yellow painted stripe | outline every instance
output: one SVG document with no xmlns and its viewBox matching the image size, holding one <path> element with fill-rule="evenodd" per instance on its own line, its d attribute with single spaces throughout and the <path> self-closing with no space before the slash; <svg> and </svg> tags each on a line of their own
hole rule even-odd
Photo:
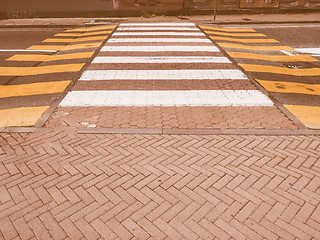
<svg viewBox="0 0 320 240">
<path fill-rule="evenodd" d="M 316 129 L 320 129 L 320 108 L 319 106 L 315 106 L 287 105 L 283 105 L 293 114 L 306 126 L 310 128 Z"/>
<path fill-rule="evenodd" d="M 102 30 L 113 29 L 117 26 L 114 25 L 112 26 L 105 26 L 91 27 L 79 28 L 67 30 L 64 32 L 79 32 L 77 31 L 86 32 L 93 31 Z"/>
<path fill-rule="evenodd" d="M 267 36 L 261 33 L 227 33 L 223 32 L 209 31 L 204 31 L 208 34 L 212 34 L 225 36 L 242 37 L 264 37 Z"/>
<path fill-rule="evenodd" d="M 283 93 L 290 93 L 305 94 L 316 95 L 320 95 L 320 84 L 309 84 L 299 83 L 289 82 L 275 81 L 257 80 L 267 91 Z"/>
<path fill-rule="evenodd" d="M 67 38 L 49 38 L 42 41 L 43 42 L 55 42 L 68 43 L 75 42 L 92 41 L 103 40 L 107 38 L 107 36 L 95 36 L 97 37 L 93 37 L 77 38 L 73 39 Z"/>
<path fill-rule="evenodd" d="M 68 37 L 83 37 L 99 35 L 104 35 L 109 34 L 113 31 L 100 31 L 96 32 L 82 33 L 60 33 L 53 35 L 56 36 L 61 37 L 59 36 Z"/>
<path fill-rule="evenodd" d="M 76 59 L 89 58 L 95 53 L 93 52 L 82 52 L 80 53 L 64 54 L 54 55 L 50 55 L 28 54 L 15 55 L 5 60 L 10 61 L 54 61 L 63 60 Z"/>
<path fill-rule="evenodd" d="M 292 51 L 295 49 L 288 46 L 251 46 L 240 44 L 226 43 L 222 43 L 218 42 L 217 44 L 218 44 L 222 47 L 229 48 L 233 48 L 249 50 L 264 51 L 279 51 L 283 50 Z"/>
<path fill-rule="evenodd" d="M 81 63 L 79 64 L 74 64 L 54 65 L 49 66 L 29 67 L 0 67 L 0 76 L 23 76 L 36 75 L 53 73 L 72 72 L 80 71 L 81 69 L 85 64 L 86 63 Z"/>
<path fill-rule="evenodd" d="M 70 83 L 72 81 L 57 81 L 55 82 L 44 82 L 27 84 L 17 85 L 0 85 L 0 98 L 14 97 L 23 96 L 37 95 L 46 94 L 51 94 L 56 93 L 63 92 Z"/>
<path fill-rule="evenodd" d="M 249 39 L 241 39 L 237 38 L 223 37 L 211 36 L 209 37 L 213 40 L 220 40 L 229 41 L 245 43 L 276 43 L 280 42 L 274 39 L 253 39 L 255 38 Z"/>
<path fill-rule="evenodd" d="M 238 64 L 247 71 L 254 72 L 274 73 L 278 74 L 282 74 L 300 76 L 320 76 L 320 68 L 316 68 L 298 69 L 292 69 L 283 67 L 269 66 L 264 65 L 244 64 Z"/>
<path fill-rule="evenodd" d="M 227 52 L 228 55 L 235 58 L 254 59 L 271 61 L 284 62 L 297 62 L 295 61 L 309 62 L 318 61 L 318 60 L 308 55 L 269 55 L 257 54 L 242 52 Z"/>
<path fill-rule="evenodd" d="M 215 27 L 203 26 L 199 26 L 200 28 L 205 29 L 214 30 L 228 32 L 257 32 L 254 29 L 250 28 L 219 28 Z"/>
<path fill-rule="evenodd" d="M 99 43 L 92 43 L 82 44 L 66 45 L 68 46 L 62 45 L 35 45 L 28 48 L 30 50 L 58 50 L 56 51 L 63 50 L 72 50 L 86 48 L 91 48 L 98 47 L 100 46 L 102 42 L 97 42 Z"/>
<path fill-rule="evenodd" d="M 22 108 L 10 109 L 0 110 L 0 127 L 23 126 L 32 126 L 36 124 L 36 123 L 41 117 L 49 107 L 50 106 L 43 106 L 41 107 L 26 107 Z"/>
</svg>

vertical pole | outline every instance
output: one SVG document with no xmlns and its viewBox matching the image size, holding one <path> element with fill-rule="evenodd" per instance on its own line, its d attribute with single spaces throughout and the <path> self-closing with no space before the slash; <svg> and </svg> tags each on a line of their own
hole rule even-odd
<svg viewBox="0 0 320 240">
<path fill-rule="evenodd" d="M 219 0 L 213 0 L 215 1 L 214 6 L 214 21 L 216 21 L 217 9 L 217 1 Z"/>
</svg>

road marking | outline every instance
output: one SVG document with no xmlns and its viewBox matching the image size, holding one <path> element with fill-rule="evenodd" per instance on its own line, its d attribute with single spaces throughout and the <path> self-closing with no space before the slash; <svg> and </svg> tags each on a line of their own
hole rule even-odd
<svg viewBox="0 0 320 240">
<path fill-rule="evenodd" d="M 34 50 L 38 50 L 47 49 L 61 51 L 68 50 L 72 50 L 86 48 L 95 48 L 100 46 L 102 42 L 97 42 L 99 43 L 89 43 L 83 44 L 65 45 L 35 45 L 28 48 L 29 49 Z"/>
<path fill-rule="evenodd" d="M 254 59 L 261 60 L 273 61 L 282 62 L 294 62 L 298 61 L 309 62 L 318 61 L 318 60 L 310 56 L 306 55 L 270 55 L 256 54 L 244 52 L 227 52 L 228 55 L 234 58 Z"/>
<path fill-rule="evenodd" d="M 250 28 L 219 28 L 215 27 L 203 26 L 199 26 L 201 29 L 221 31 L 228 32 L 257 32 L 254 29 Z"/>
<path fill-rule="evenodd" d="M 80 63 L 78 64 L 73 64 L 53 65 L 48 66 L 28 67 L 0 67 L 0 76 L 25 76 L 36 75 L 54 73 L 71 72 L 75 72 L 80 71 L 85 64 L 86 63 Z"/>
<path fill-rule="evenodd" d="M 71 106 L 273 106 L 273 102 L 258 90 L 190 90 L 188 91 L 73 91 L 69 93 L 65 99 L 61 102 L 60 106 L 66 107 Z"/>
<path fill-rule="evenodd" d="M 261 33 L 227 33 L 223 32 L 209 31 L 205 31 L 208 35 L 212 34 L 219 35 L 227 36 L 240 37 L 265 37 L 267 36 Z"/>
<path fill-rule="evenodd" d="M 165 43 L 179 42 L 190 43 L 212 43 L 209 39 L 205 38 L 112 38 L 107 42 L 110 43 L 139 43 L 137 42 L 146 43 L 154 43 L 158 42 Z"/>
<path fill-rule="evenodd" d="M 123 27 L 121 26 L 117 28 L 117 31 L 123 32 L 132 31 L 185 31 L 194 32 L 194 31 L 198 32 L 199 30 L 198 28 L 194 27 Z"/>
<path fill-rule="evenodd" d="M 70 83 L 72 81 L 57 81 L 55 82 L 44 82 L 27 84 L 17 85 L 0 85 L 0 98 L 16 97 L 21 96 L 39 95 L 42 94 L 51 94 L 56 93 L 63 92 Z"/>
<path fill-rule="evenodd" d="M 241 39 L 237 38 L 223 37 L 211 36 L 209 37 L 213 40 L 220 40 L 229 41 L 245 43 L 277 43 L 280 42 L 274 39 Z"/>
<path fill-rule="evenodd" d="M 98 36 L 94 37 L 88 37 L 72 39 L 68 38 L 49 38 L 42 41 L 43 42 L 55 42 L 68 43 L 75 42 L 92 41 L 103 40 L 107 38 L 107 36 Z"/>
<path fill-rule="evenodd" d="M 112 26 L 105 26 L 91 27 L 79 28 L 67 30 L 64 32 L 86 32 L 95 31 L 102 30 L 113 29 L 117 26 L 114 25 Z"/>
<path fill-rule="evenodd" d="M 195 24 L 193 23 L 121 23 L 120 26 L 169 26 L 167 27 L 172 26 L 195 26 Z"/>
<path fill-rule="evenodd" d="M 283 105 L 291 112 L 306 126 L 310 128 L 316 129 L 320 129 L 320 107 L 316 106 L 310 106 L 292 105 Z"/>
<path fill-rule="evenodd" d="M 38 50 L 22 49 L 0 49 L 0 52 L 47 52 L 54 53 L 58 51 L 55 50 L 45 50 L 47 49 Z"/>
<path fill-rule="evenodd" d="M 241 44 L 225 43 L 218 42 L 217 44 L 221 46 L 221 47 L 228 48 L 244 49 L 248 50 L 263 51 L 278 51 L 283 50 L 294 51 L 295 49 L 288 46 L 264 46 L 266 45 L 258 46 L 250 46 Z"/>
<path fill-rule="evenodd" d="M 52 55 L 35 55 L 37 54 L 31 55 L 22 54 L 20 55 L 15 55 L 5 60 L 10 61 L 54 61 L 63 60 L 76 59 L 89 58 L 95 53 L 93 52 L 81 52 L 79 53 L 66 54 Z"/>
<path fill-rule="evenodd" d="M 196 57 L 190 56 L 167 56 L 169 57 L 164 56 L 160 56 L 158 57 L 96 57 L 93 61 L 92 63 L 231 63 L 231 62 L 228 58 L 224 57 L 209 57 L 203 56 Z"/>
<path fill-rule="evenodd" d="M 47 110 L 50 106 L 42 106 L 40 107 L 29 107 L 10 109 L 0 110 L 0 127 L 23 126 L 32 126 L 36 124 L 36 123 Z"/>
<path fill-rule="evenodd" d="M 282 74 L 298 76 L 320 76 L 320 68 L 316 68 L 298 69 L 292 69 L 283 67 L 269 66 L 264 65 L 244 64 L 238 64 L 247 71 L 252 72 L 258 72 L 271 73 Z"/>
<path fill-rule="evenodd" d="M 200 32 L 116 32 L 112 35 L 115 36 L 157 36 L 155 37 L 164 36 L 201 36 L 205 36 L 202 32 L 198 31 Z"/>
<path fill-rule="evenodd" d="M 267 91 L 283 93 L 294 93 L 303 94 L 320 95 L 320 84 L 312 84 L 296 83 L 292 82 L 272 81 L 260 80 L 256 79 Z"/>
<path fill-rule="evenodd" d="M 99 35 L 104 35 L 112 33 L 112 31 L 99 31 L 97 32 L 81 33 L 59 33 L 54 35 L 54 36 L 59 37 L 85 37 Z"/>
<path fill-rule="evenodd" d="M 93 80 L 199 80 L 204 79 L 208 80 L 213 79 L 235 79 L 242 80 L 248 78 L 239 70 L 226 69 L 210 70 L 200 70 L 194 69 L 196 70 L 89 70 L 84 72 L 79 80 L 84 80 L 88 81 Z"/>
<path fill-rule="evenodd" d="M 319 56 L 320 54 L 320 48 L 295 48 L 295 51 L 303 53 L 312 54 L 310 55 Z"/>
<path fill-rule="evenodd" d="M 101 51 L 104 52 L 118 52 L 116 51 L 125 52 L 177 52 L 175 51 L 184 52 L 220 52 L 218 48 L 212 45 L 213 46 L 187 46 L 183 45 L 179 46 L 175 45 L 169 45 L 167 46 L 106 46 L 102 47 Z"/>
</svg>

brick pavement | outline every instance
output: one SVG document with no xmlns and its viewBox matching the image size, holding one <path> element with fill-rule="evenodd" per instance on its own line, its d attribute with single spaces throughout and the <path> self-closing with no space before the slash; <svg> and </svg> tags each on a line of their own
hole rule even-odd
<svg viewBox="0 0 320 240">
<path fill-rule="evenodd" d="M 67 128 L 30 133 L 0 133 L 0 239 L 253 239 L 320 239 L 320 160 L 320 136 L 262 136 L 210 135 L 206 136 L 170 135 L 85 135 L 77 134 Z"/>
</svg>

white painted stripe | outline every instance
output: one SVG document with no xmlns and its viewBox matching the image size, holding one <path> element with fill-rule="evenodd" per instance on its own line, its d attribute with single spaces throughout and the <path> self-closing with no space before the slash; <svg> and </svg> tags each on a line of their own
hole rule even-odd
<svg viewBox="0 0 320 240">
<path fill-rule="evenodd" d="M 0 52 L 58 52 L 55 50 L 36 50 L 20 49 L 0 49 Z"/>
<path fill-rule="evenodd" d="M 177 57 L 171 56 L 173 57 L 158 56 L 160 57 L 96 57 L 93 61 L 92 63 L 231 63 L 231 62 L 228 58 L 224 57 L 214 57 L 198 56 L 200 57 L 194 56 L 195 57 L 189 56 L 181 56 Z"/>
<path fill-rule="evenodd" d="M 120 31 L 191 31 L 189 32 L 195 31 L 199 32 L 200 30 L 198 28 L 194 27 L 119 27 L 117 28 L 117 32 Z"/>
<path fill-rule="evenodd" d="M 212 43 L 211 40 L 210 40 L 206 38 L 112 38 L 107 42 L 110 43 L 139 43 L 137 42 L 146 43 L 153 43 L 161 42 L 171 43 L 177 42 L 200 43 Z"/>
<path fill-rule="evenodd" d="M 193 23 L 173 23 L 167 22 L 169 23 L 121 23 L 120 26 L 195 26 L 195 24 Z"/>
<path fill-rule="evenodd" d="M 79 80 L 84 80 L 88 81 L 93 80 L 190 80 L 213 79 L 248 79 L 240 70 L 222 69 L 209 70 L 205 69 L 206 70 L 89 70 L 84 72 Z"/>
<path fill-rule="evenodd" d="M 200 32 L 116 32 L 111 36 L 158 36 L 156 37 L 163 36 L 205 36 L 204 33 L 199 31 Z"/>
<path fill-rule="evenodd" d="M 183 45 L 179 46 L 175 45 L 171 45 L 169 46 L 106 46 L 102 47 L 101 51 L 104 52 L 112 52 L 116 51 L 125 52 L 173 52 L 177 51 L 182 52 L 196 52 L 200 51 L 203 52 L 220 52 L 220 50 L 216 47 L 212 45 L 213 46 L 187 46 Z"/>
<path fill-rule="evenodd" d="M 305 53 L 313 55 L 319 55 L 320 53 L 320 48 L 296 48 L 294 49 L 298 52 Z"/>
<path fill-rule="evenodd" d="M 273 102 L 266 96 L 257 90 L 193 90 L 189 91 L 76 91 L 70 92 L 60 104 L 60 106 L 66 107 L 77 106 L 155 106 L 273 106 Z"/>
</svg>

